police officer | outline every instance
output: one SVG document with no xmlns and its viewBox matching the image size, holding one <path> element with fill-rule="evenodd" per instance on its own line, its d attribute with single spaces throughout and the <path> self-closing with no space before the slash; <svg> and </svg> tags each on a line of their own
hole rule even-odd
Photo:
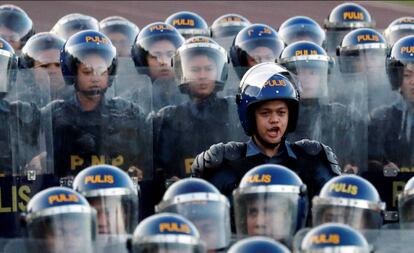
<svg viewBox="0 0 414 253">
<path fill-rule="evenodd" d="M 206 248 L 203 242 L 200 238 L 199 232 L 192 222 L 183 216 L 171 213 L 163 213 L 159 214 L 156 214 L 149 217 L 142 221 L 136 228 L 133 234 L 132 243 L 132 253 L 182 253 L 180 252 L 189 253 L 202 253 L 206 252 Z"/>
<path fill-rule="evenodd" d="M 168 212 L 180 214 L 194 223 L 200 234 L 200 238 L 205 242 L 209 252 L 223 252 L 230 243 L 231 228 L 230 225 L 230 205 L 228 199 L 224 196 L 211 184 L 204 180 L 196 178 L 185 178 L 174 183 L 169 187 L 165 193 L 161 202 L 156 207 L 156 212 Z"/>
<path fill-rule="evenodd" d="M 160 22 L 155 22 L 144 27 L 137 37 L 133 45 L 131 53 L 136 69 L 140 75 L 148 75 L 150 79 L 150 83 L 138 83 L 141 87 L 137 87 L 136 94 L 126 93 L 126 95 L 130 94 L 130 100 L 138 102 L 143 99 L 140 95 L 142 89 L 152 89 L 152 105 L 151 109 L 155 112 L 167 105 L 177 105 L 182 103 L 187 100 L 186 96 L 180 92 L 174 79 L 174 72 L 171 63 L 172 58 L 178 48 L 184 43 L 184 39 L 176 28 L 168 24 Z M 149 87 L 142 87 L 145 85 Z"/>
<path fill-rule="evenodd" d="M 93 252 L 92 247 L 96 237 L 96 211 L 91 207 L 83 196 L 71 189 L 64 187 L 51 187 L 36 194 L 28 203 L 26 219 L 28 234 L 29 238 L 41 240 L 42 244 L 38 245 L 40 248 L 30 248 L 30 252 L 63 252 L 67 253 L 72 252 Z M 44 248 L 39 246 L 44 244 Z"/>
<path fill-rule="evenodd" d="M 192 171 L 213 182 L 217 180 L 215 184 L 221 192 L 227 196 L 235 189 L 246 172 L 255 166 L 267 163 L 280 164 L 285 166 L 297 173 L 304 183 L 308 186 L 309 196 L 314 196 L 329 179 L 339 174 L 340 170 L 335 156 L 330 148 L 316 141 L 303 140 L 293 143 L 285 141 L 285 134 L 295 130 L 299 108 L 299 97 L 296 88 L 286 76 L 290 76 L 289 71 L 274 63 L 262 63 L 251 68 L 245 75 L 240 84 L 240 92 L 237 96 L 237 102 L 240 121 L 246 134 L 252 138 L 247 142 L 239 142 L 219 143 L 211 147 L 197 156 L 192 166 Z"/>
<path fill-rule="evenodd" d="M 366 127 L 364 130 L 363 118 L 358 112 L 347 107 L 339 103 L 333 103 L 329 101 L 329 95 L 331 86 L 329 83 L 334 66 L 334 62 L 332 58 L 328 56 L 324 49 L 315 43 L 307 41 L 299 41 L 291 44 L 284 49 L 278 62 L 294 74 L 295 74 L 298 80 L 301 98 L 300 103 L 298 120 L 295 132 L 290 133 L 287 137 L 289 141 L 295 141 L 303 139 L 312 139 L 320 141 L 332 147 L 335 152 L 340 154 L 339 159 L 340 163 L 345 170 L 357 173 L 361 167 L 365 167 L 363 154 L 360 149 L 363 133 L 366 137 Z M 344 137 L 343 133 L 352 133 Z"/>
<path fill-rule="evenodd" d="M 33 23 L 31 19 L 24 10 L 19 7 L 15 5 L 9 4 L 5 4 L 0 6 L 0 36 L 8 42 L 13 48 L 17 53 L 24 46 L 26 42 L 35 32 L 33 27 Z"/>
<path fill-rule="evenodd" d="M 251 24 L 239 32 L 235 38 L 230 49 L 230 55 L 231 61 L 240 80 L 249 68 L 259 63 L 266 62 L 274 62 L 279 56 L 284 47 L 284 43 L 280 38 L 277 32 L 270 26 L 263 24 Z"/>
<path fill-rule="evenodd" d="M 397 41 L 403 37 L 411 35 L 414 35 L 414 17 L 412 16 L 404 16 L 393 20 L 383 32 L 383 34 L 387 42 L 390 47 Z"/>
<path fill-rule="evenodd" d="M 147 139 L 151 139 L 149 130 L 145 121 L 145 117 L 140 107 L 133 103 L 120 98 L 109 98 L 105 96 L 106 91 L 112 84 L 116 75 L 117 65 L 116 51 L 108 37 L 98 32 L 89 30 L 76 33 L 66 42 L 62 50 L 60 59 L 62 71 L 66 85 L 74 85 L 75 91 L 71 99 L 67 100 L 56 100 L 45 107 L 42 112 L 45 119 L 51 119 L 53 130 L 53 146 L 49 147 L 48 160 L 55 169 L 55 173 L 60 177 L 69 177 L 75 175 L 81 170 L 91 165 L 106 163 L 119 167 L 125 171 L 134 167 L 144 171 L 144 177 L 151 175 L 145 175 L 145 167 L 151 157 L 151 152 L 145 153 L 143 149 L 148 147 Z"/>
<path fill-rule="evenodd" d="M 369 170 L 364 176 L 376 186 L 387 205 L 387 211 L 393 212 L 389 214 L 395 222 L 397 219 L 397 196 L 399 192 L 403 190 L 404 184 L 413 176 L 414 156 L 413 144 L 414 142 L 414 136 L 413 132 L 414 126 L 413 121 L 414 95 L 413 91 L 414 83 L 414 59 L 412 51 L 414 44 L 414 36 L 407 36 L 397 41 L 393 46 L 387 57 L 387 72 L 392 89 L 398 91 L 400 95 L 396 102 L 376 108 L 371 115 L 371 120 L 369 126 Z"/>
<path fill-rule="evenodd" d="M 97 211 L 98 230 L 99 234 L 120 235 L 125 235 L 132 232 L 138 223 L 139 214 L 138 210 L 138 191 L 137 187 L 127 173 L 114 166 L 108 165 L 95 165 L 82 170 L 75 178 L 73 184 L 73 189 L 82 194 Z"/>
<path fill-rule="evenodd" d="M 317 226 L 325 223 L 332 222 L 340 223 L 348 225 L 358 230 L 373 229 L 380 229 L 383 222 L 383 216 L 386 205 L 382 202 L 378 193 L 374 186 L 368 181 L 357 175 L 343 175 L 332 179 L 325 184 L 319 195 L 313 198 L 312 213 L 313 211 L 312 225 Z"/>
<path fill-rule="evenodd" d="M 190 101 L 181 105 L 164 107 L 154 116 L 154 134 L 156 138 L 155 142 L 156 167 L 164 170 L 166 179 L 176 179 L 191 175 L 191 164 L 195 156 L 200 152 L 216 142 L 227 141 L 234 139 L 241 140 L 245 138 L 241 128 L 235 118 L 236 112 L 235 105 L 231 97 L 221 97 L 217 93 L 222 90 L 227 80 L 228 58 L 225 50 L 209 37 L 194 37 L 187 40 L 177 51 L 173 59 L 173 65 L 180 91 L 188 96 Z"/>
<path fill-rule="evenodd" d="M 238 236 L 256 236 L 258 235 L 270 237 L 288 246 L 291 245 L 293 236 L 300 228 L 304 227 L 308 210 L 308 201 L 306 188 L 299 176 L 289 169 L 281 165 L 266 164 L 257 166 L 246 173 L 241 180 L 239 187 L 233 193 L 236 230 Z"/>
<path fill-rule="evenodd" d="M 261 236 L 255 236 L 246 238 L 236 242 L 235 244 L 231 246 L 227 253 L 254 253 L 258 252 L 265 253 L 290 253 L 291 251 L 283 245 L 278 242 L 271 239 L 267 237 Z"/>
<path fill-rule="evenodd" d="M 198 14 L 193 12 L 187 11 L 181 11 L 171 14 L 164 22 L 176 28 L 180 33 L 183 37 L 187 39 L 194 36 L 210 36 L 210 31 L 207 22 Z"/>
<path fill-rule="evenodd" d="M 133 23 L 127 19 L 123 17 L 117 16 L 110 16 L 100 21 L 99 24 L 100 31 L 110 38 L 111 42 L 115 47 L 117 51 L 118 57 L 130 57 L 130 50 L 133 44 L 135 39 L 139 32 L 139 29 L 136 24 Z"/>
<path fill-rule="evenodd" d="M 99 23 L 97 19 L 91 16 L 79 13 L 72 13 L 64 16 L 60 18 L 57 22 L 52 28 L 50 32 L 55 34 L 60 37 L 66 41 L 74 34 L 80 31 L 86 30 L 90 30 L 99 31 Z"/>
<path fill-rule="evenodd" d="M 371 17 L 370 13 L 362 6 L 356 3 L 345 2 L 333 8 L 327 18 L 324 21 L 323 29 L 325 29 L 327 38 L 326 50 L 329 55 L 334 55 L 336 48 L 344 36 L 346 34 L 352 30 L 359 28 L 375 28 L 375 21 Z"/>
<path fill-rule="evenodd" d="M 21 55 L 19 59 L 19 67 L 23 76 L 22 80 L 26 83 L 19 83 L 19 99 L 26 101 L 32 101 L 41 107 L 44 106 L 52 100 L 59 99 L 68 99 L 73 92 L 73 87 L 65 85 L 60 67 L 60 51 L 63 47 L 65 41 L 53 33 L 46 32 L 36 34 L 30 38 L 22 49 Z"/>
<path fill-rule="evenodd" d="M 291 43 L 303 40 L 308 41 L 314 42 L 320 46 L 324 46 L 326 41 L 326 37 L 325 32 L 316 21 L 306 16 L 295 16 L 288 19 L 281 24 L 278 30 L 279 35 L 286 45 L 290 45 Z"/>
<path fill-rule="evenodd" d="M 308 232 L 303 240 L 299 251 L 297 251 L 301 253 L 320 252 L 332 253 L 333 252 L 350 252 L 367 253 L 372 252 L 370 246 L 367 241 L 361 233 L 354 229 L 346 225 L 334 223 L 328 223 L 316 227 L 312 229 Z"/>
</svg>

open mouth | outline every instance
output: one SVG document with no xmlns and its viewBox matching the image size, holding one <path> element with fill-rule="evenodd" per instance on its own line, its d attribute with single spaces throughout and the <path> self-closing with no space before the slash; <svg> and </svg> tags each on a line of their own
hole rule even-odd
<svg viewBox="0 0 414 253">
<path fill-rule="evenodd" d="M 279 127 L 274 127 L 270 129 L 267 132 L 269 136 L 269 137 L 274 138 L 278 137 L 280 135 L 280 131 L 281 132 Z"/>
</svg>

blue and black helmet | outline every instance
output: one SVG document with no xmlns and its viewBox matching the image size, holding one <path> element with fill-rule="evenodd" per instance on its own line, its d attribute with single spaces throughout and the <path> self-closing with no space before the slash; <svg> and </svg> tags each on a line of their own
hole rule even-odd
<svg viewBox="0 0 414 253">
<path fill-rule="evenodd" d="M 180 215 L 171 213 L 163 213 L 159 214 L 155 214 L 143 220 L 136 228 L 133 234 L 132 241 L 132 253 L 142 253 L 159 252 L 153 250 L 158 250 L 164 252 L 178 252 L 201 253 L 205 252 L 205 248 L 200 238 L 199 232 L 193 223 L 186 218 Z"/>
<path fill-rule="evenodd" d="M 226 14 L 219 17 L 213 22 L 210 28 L 211 32 L 211 37 L 216 38 L 226 37 L 231 36 L 236 36 L 239 31 L 248 26 L 251 24 L 249 20 L 243 16 L 238 14 L 230 13 L 232 14 Z"/>
<path fill-rule="evenodd" d="M 111 165 L 94 165 L 82 170 L 75 178 L 73 184 L 73 189 L 80 193 L 88 200 L 90 204 L 98 210 L 98 217 L 104 213 L 108 223 L 115 222 L 120 224 L 99 224 L 100 233 L 120 234 L 121 233 L 132 233 L 137 223 L 138 225 L 139 211 L 138 203 L 139 201 L 137 187 L 127 173 L 116 167 Z"/>
<path fill-rule="evenodd" d="M 236 229 L 238 235 L 247 236 L 260 235 L 270 237 L 289 245 L 294 235 L 300 228 L 304 227 L 308 210 L 308 200 L 306 186 L 295 172 L 284 166 L 273 164 L 268 164 L 255 167 L 247 172 L 243 177 L 238 188 L 233 191 Z M 249 221 L 255 218 L 263 223 L 261 224 L 249 225 Z"/>
<path fill-rule="evenodd" d="M 391 46 L 397 41 L 401 38 L 406 37 L 404 36 L 414 35 L 414 16 L 405 16 L 396 19 L 390 23 L 388 27 L 385 29 L 383 33 L 385 38 L 390 46 Z"/>
<path fill-rule="evenodd" d="M 326 38 L 325 32 L 318 23 L 314 20 L 306 16 L 295 16 L 288 19 L 281 24 L 278 30 L 279 37 L 286 43 L 284 44 L 289 45 L 294 42 L 303 40 L 308 41 L 314 42 L 320 46 L 323 46 Z"/>
<path fill-rule="evenodd" d="M 292 132 L 295 130 L 297 121 L 299 106 L 299 94 L 295 84 L 294 76 L 285 68 L 275 63 L 261 63 L 250 68 L 243 77 L 240 83 L 239 92 L 236 97 L 236 102 L 238 106 L 238 113 L 241 124 L 245 132 L 248 136 L 252 136 L 255 130 L 254 110 L 255 106 L 261 102 L 276 100 L 282 100 L 286 102 L 289 110 L 289 120 L 287 128 L 287 132 Z"/>
<path fill-rule="evenodd" d="M 31 36 L 35 34 L 35 32 L 32 20 L 24 10 L 17 6 L 12 4 L 5 4 L 0 6 L 0 27 L 4 27 L 13 32 L 13 35 L 9 34 L 0 34 L 0 36 L 11 44 L 14 42 L 20 42 L 20 48 L 13 48 L 16 50 L 20 49 L 24 46 L 26 42 Z"/>
<path fill-rule="evenodd" d="M 314 197 L 313 202 L 313 224 L 314 226 L 329 222 L 336 222 L 348 225 L 356 229 L 379 229 L 383 221 L 383 213 L 385 209 L 385 203 L 381 201 L 379 194 L 375 187 L 368 180 L 356 175 L 345 175 L 335 177 L 328 181 L 323 187 L 319 195 Z"/>
<path fill-rule="evenodd" d="M 10 44 L 5 40 L 0 37 L 0 62 L 2 66 L 8 66 L 0 70 L 2 71 L 1 76 L 7 77 L 1 79 L 0 86 L 0 97 L 4 97 L 9 91 L 11 91 L 15 84 L 17 75 L 18 67 L 18 58 L 14 50 Z"/>
<path fill-rule="evenodd" d="M 99 23 L 97 19 L 91 16 L 79 13 L 72 13 L 61 17 L 53 27 L 50 32 L 57 35 L 66 41 L 74 34 L 80 31 L 89 30 L 99 31 Z"/>
<path fill-rule="evenodd" d="M 104 68 L 99 67 L 99 72 L 107 71 L 109 76 L 109 86 L 112 85 L 117 69 L 117 61 L 116 50 L 107 36 L 99 32 L 91 30 L 85 30 L 72 35 L 65 43 L 60 54 L 60 60 L 62 73 L 66 84 L 70 86 L 74 84 L 77 89 L 76 78 L 78 66 L 90 55 L 99 55 L 104 60 L 105 64 Z"/>
<path fill-rule="evenodd" d="M 346 30 L 360 28 L 375 28 L 375 21 L 371 17 L 370 13 L 366 9 L 360 5 L 355 3 L 342 3 L 334 8 L 324 22 L 324 28 L 327 30 Z"/>
<path fill-rule="evenodd" d="M 228 199 L 220 193 L 218 189 L 210 183 L 205 180 L 197 178 L 185 178 L 173 183 L 166 191 L 161 202 L 156 207 L 156 212 L 170 212 L 179 214 L 190 220 L 197 227 L 202 239 L 206 242 L 208 249 L 222 249 L 228 246 L 230 242 L 230 205 Z"/>
<path fill-rule="evenodd" d="M 360 28 L 352 31 L 346 34 L 337 48 L 337 56 L 349 55 L 356 56 L 360 54 L 364 51 L 364 52 L 371 51 L 378 51 L 377 54 L 386 55 L 388 46 L 385 39 L 382 34 L 375 30 L 370 28 Z"/>
<path fill-rule="evenodd" d="M 79 193 L 69 188 L 63 187 L 52 187 L 36 193 L 28 203 L 26 219 L 29 237 L 34 238 L 43 239 L 48 237 L 61 235 L 63 237 L 55 240 L 63 239 L 65 233 L 75 233 L 86 244 L 96 238 L 96 210 L 91 208 L 87 200 Z"/>
<path fill-rule="evenodd" d="M 414 177 L 413 177 L 405 184 L 404 189 L 398 196 L 398 201 L 399 219 L 400 227 L 404 229 L 413 229 L 414 227 Z"/>
<path fill-rule="evenodd" d="M 387 57 L 386 62 L 386 68 L 387 74 L 393 90 L 398 90 L 402 84 L 403 78 L 404 68 L 408 66 L 412 67 L 414 63 L 414 35 L 410 35 L 402 38 L 395 43 L 392 47 Z"/>
<path fill-rule="evenodd" d="M 270 238 L 262 236 L 251 236 L 253 237 L 246 238 L 236 242 L 237 243 L 233 244 L 227 252 L 230 253 L 258 253 L 256 252 L 265 253 L 289 253 L 291 252 L 287 247 L 280 243 Z"/>
<path fill-rule="evenodd" d="M 174 27 L 180 32 L 183 37 L 188 38 L 195 36 L 210 36 L 210 31 L 207 22 L 198 14 L 193 12 L 187 11 L 180 11 L 182 12 L 177 12 L 169 16 L 164 22 Z"/>
<path fill-rule="evenodd" d="M 323 252 L 329 253 L 338 252 L 344 252 L 367 253 L 371 252 L 371 248 L 367 241 L 362 234 L 358 231 L 348 226 L 343 224 L 333 223 L 328 223 L 315 227 L 308 232 L 302 241 L 300 251 L 300 253 Z"/>
</svg>

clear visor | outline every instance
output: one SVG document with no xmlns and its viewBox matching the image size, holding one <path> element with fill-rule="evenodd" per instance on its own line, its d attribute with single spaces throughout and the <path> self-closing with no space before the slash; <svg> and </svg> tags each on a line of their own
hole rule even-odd
<svg viewBox="0 0 414 253">
<path fill-rule="evenodd" d="M 11 54 L 3 50 L 0 50 L 0 72 L 1 70 L 0 77 L 0 93 L 4 93 L 9 91 L 8 88 L 8 83 L 11 75 L 13 74 L 12 71 L 18 71 L 16 70 L 12 70 L 10 69 L 11 59 Z"/>
<path fill-rule="evenodd" d="M 137 195 L 132 194 L 127 196 L 123 195 L 117 196 L 107 196 L 89 197 L 87 198 L 91 206 L 97 210 L 98 230 L 99 234 L 125 234 L 132 233 L 138 223 L 138 199 Z"/>
<path fill-rule="evenodd" d="M 341 56 L 339 56 L 339 62 L 342 72 L 347 73 L 385 73 L 386 53 L 386 48 L 378 48 L 376 49 L 364 49 L 358 50 L 342 51 Z"/>
<path fill-rule="evenodd" d="M 235 216 L 236 230 L 238 235 L 249 236 L 267 236 L 286 244 L 289 245 L 296 231 L 298 219 L 298 194 L 280 193 L 260 193 L 240 194 L 236 193 L 234 196 L 235 210 Z"/>
<path fill-rule="evenodd" d="M 314 26 L 306 25 L 303 25 L 299 26 L 291 26 L 286 28 L 279 32 L 279 34 L 286 44 L 288 45 L 294 42 L 299 41 L 310 41 L 315 43 L 321 46 L 323 42 L 325 39 L 325 35 L 324 31 L 320 28 L 319 29 Z"/>
<path fill-rule="evenodd" d="M 163 243 L 161 242 L 157 243 L 142 243 L 134 244 L 133 249 L 133 253 L 202 253 L 206 251 L 202 245 L 188 245 L 181 243 L 175 242 L 177 243 L 169 242 L 171 243 L 165 242 Z"/>
<path fill-rule="evenodd" d="M 359 230 L 370 229 L 379 229 L 382 224 L 382 216 L 380 211 L 347 206 L 337 206 L 325 204 L 326 205 L 314 205 L 312 212 L 313 212 L 313 226 L 315 226 L 330 222 L 334 222 L 348 225 L 354 228 Z"/>
<path fill-rule="evenodd" d="M 32 28 L 32 24 L 24 14 L 19 12 L 8 10 L 0 10 L 0 34 L 5 40 L 10 41 L 16 42 L 23 38 L 23 37 L 29 33 Z"/>
<path fill-rule="evenodd" d="M 402 196 L 399 200 L 399 216 L 400 214 L 399 221 L 402 229 L 414 229 L 414 196 L 412 195 L 402 195 Z"/>
<path fill-rule="evenodd" d="M 280 55 L 284 47 L 284 43 L 280 40 L 270 39 L 256 39 L 254 40 L 250 40 L 240 45 L 240 49 L 242 49 L 247 55 L 247 61 L 249 66 L 253 66 L 253 65 L 265 62 L 274 62 Z"/>
<path fill-rule="evenodd" d="M 74 34 L 80 31 L 89 30 L 99 31 L 99 24 L 95 21 L 97 20 L 89 19 L 73 19 L 71 20 L 66 20 L 62 22 L 57 24 L 57 26 L 53 30 L 54 33 L 66 40 L 68 39 Z"/>
<path fill-rule="evenodd" d="M 413 35 L 414 35 L 414 25 L 409 25 L 411 26 L 403 26 L 405 27 L 399 26 L 398 28 L 400 29 L 393 29 L 389 31 L 388 32 L 386 35 L 387 41 L 389 45 L 392 45 L 400 39 L 406 36 Z"/>
<path fill-rule="evenodd" d="M 69 49 L 69 54 L 79 62 L 82 67 L 87 68 L 91 72 L 97 75 L 102 75 L 108 72 L 109 68 L 112 64 L 115 58 L 116 53 L 114 48 L 111 50 L 100 50 L 98 49 L 94 50 L 90 48 L 87 48 L 84 50 L 79 49 L 78 51 L 76 46 Z"/>
</svg>

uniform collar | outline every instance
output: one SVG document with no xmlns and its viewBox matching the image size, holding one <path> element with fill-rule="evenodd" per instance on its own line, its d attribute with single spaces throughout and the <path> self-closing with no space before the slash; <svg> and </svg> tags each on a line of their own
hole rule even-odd
<svg viewBox="0 0 414 253">
<path fill-rule="evenodd" d="M 246 157 L 254 156 L 258 154 L 262 154 L 265 155 L 254 142 L 252 137 L 251 137 L 247 143 L 247 146 Z M 293 151 L 288 141 L 283 141 L 282 146 L 281 144 L 282 149 L 280 150 L 276 156 L 282 155 L 285 150 L 286 150 L 288 156 L 294 159 L 297 159 L 297 157 Z"/>
</svg>

